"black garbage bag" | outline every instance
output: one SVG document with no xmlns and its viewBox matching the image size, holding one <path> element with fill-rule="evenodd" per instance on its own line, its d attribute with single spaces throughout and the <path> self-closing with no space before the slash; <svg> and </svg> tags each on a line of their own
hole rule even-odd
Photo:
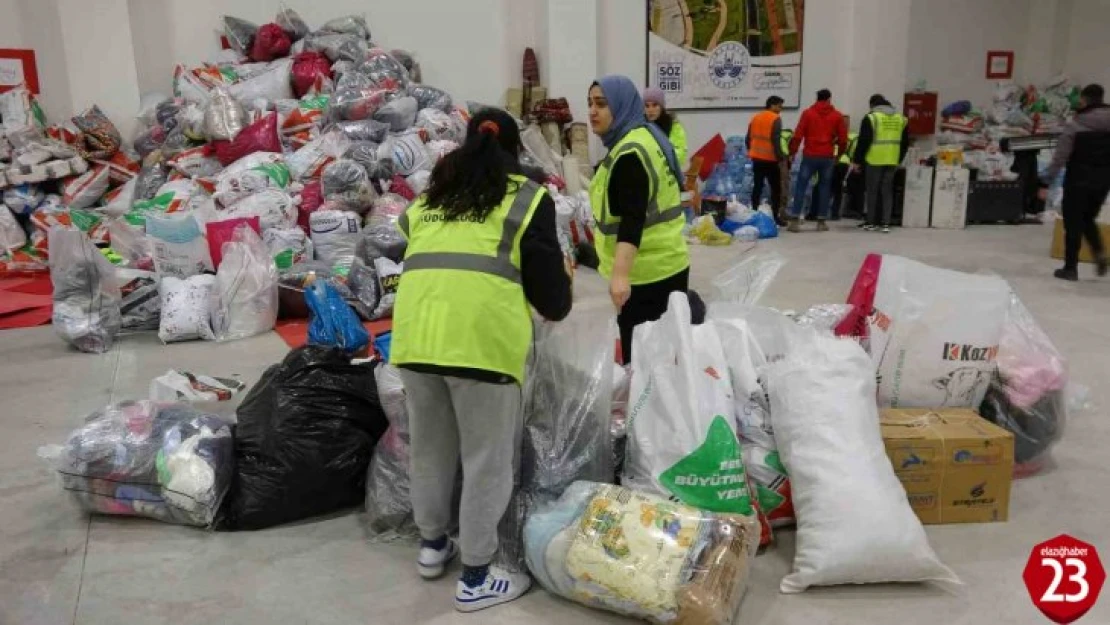
<svg viewBox="0 0 1110 625">
<path fill-rule="evenodd" d="M 989 387 L 979 410 L 983 418 L 1013 433 L 1014 437 L 1014 462 L 1019 465 L 1035 461 L 1043 455 L 1059 437 L 1062 431 L 1066 410 L 1066 396 L 1062 390 L 1047 392 L 1030 406 L 1023 408 L 1014 404 L 1007 396 L 1005 383 L 996 376 Z"/>
<path fill-rule="evenodd" d="M 353 365 L 341 350 L 308 345 L 290 352 L 281 363 L 268 369 L 237 410 L 238 423 L 235 434 L 236 475 L 222 512 L 219 530 L 255 530 L 292 522 L 363 504 L 367 470 L 375 444 L 389 426 L 378 397 L 373 365 Z"/>
</svg>

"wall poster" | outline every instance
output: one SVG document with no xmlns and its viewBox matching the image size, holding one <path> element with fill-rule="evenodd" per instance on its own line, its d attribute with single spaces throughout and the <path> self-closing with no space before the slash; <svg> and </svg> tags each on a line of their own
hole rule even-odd
<svg viewBox="0 0 1110 625">
<path fill-rule="evenodd" d="M 648 20 L 647 49 L 647 84 L 665 90 L 670 109 L 712 109 L 763 108 L 767 96 L 778 95 L 784 99 L 786 108 L 800 106 L 801 85 L 804 0 L 647 0 Z"/>
</svg>

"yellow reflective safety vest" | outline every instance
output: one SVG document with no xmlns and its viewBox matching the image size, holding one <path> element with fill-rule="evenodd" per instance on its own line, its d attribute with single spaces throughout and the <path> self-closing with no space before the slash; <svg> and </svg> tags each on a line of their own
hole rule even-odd
<svg viewBox="0 0 1110 625">
<path fill-rule="evenodd" d="M 858 143 L 858 133 L 849 133 L 849 139 L 846 152 L 840 156 L 839 162 L 843 164 L 850 164 Z"/>
<path fill-rule="evenodd" d="M 620 218 L 609 213 L 608 190 L 611 168 L 619 157 L 631 153 L 638 157 L 648 173 L 650 188 L 645 225 L 637 255 L 629 280 L 632 285 L 650 284 L 670 277 L 689 267 L 689 253 L 683 233 L 685 222 L 679 183 L 671 171 L 664 154 L 657 141 L 647 128 L 642 127 L 630 131 L 612 149 L 599 166 L 591 184 L 591 204 L 595 222 L 594 231 L 596 248 L 599 259 L 599 272 L 607 278 L 611 277 L 616 251 Z"/>
<path fill-rule="evenodd" d="M 900 164 L 902 134 L 908 123 L 908 119 L 900 114 L 889 114 L 878 112 L 873 112 L 868 115 L 873 132 L 873 140 L 865 158 L 866 164 L 874 166 L 896 166 Z"/>
<path fill-rule="evenodd" d="M 404 267 L 395 301 L 390 361 L 393 365 L 419 364 L 476 369 L 502 373 L 523 384 L 526 360 L 533 338 L 531 310 L 522 286 L 520 241 L 547 190 L 522 176 L 512 175 L 504 201 L 483 219 L 447 219 L 441 210 L 427 205 L 423 196 L 406 211 L 397 225 L 408 241 Z"/>
<path fill-rule="evenodd" d="M 688 154 L 687 137 L 685 129 L 677 119 L 673 119 L 670 133 L 668 138 L 674 148 L 677 160 L 679 166 L 685 170 L 687 163 L 686 159 Z"/>
</svg>

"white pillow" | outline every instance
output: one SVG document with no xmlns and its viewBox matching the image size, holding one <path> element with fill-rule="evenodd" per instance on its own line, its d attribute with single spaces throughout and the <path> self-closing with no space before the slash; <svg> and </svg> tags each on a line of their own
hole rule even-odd
<svg viewBox="0 0 1110 625">
<path fill-rule="evenodd" d="M 798 593 L 814 585 L 941 581 L 959 583 L 954 573 L 937 559 L 886 454 L 880 431 L 874 371 L 870 358 L 856 342 L 810 331 L 803 341 L 796 341 L 786 359 L 767 368 L 766 375 L 772 420 L 781 457 L 790 475 L 798 527 L 794 570 L 781 581 L 782 593 Z"/>
</svg>

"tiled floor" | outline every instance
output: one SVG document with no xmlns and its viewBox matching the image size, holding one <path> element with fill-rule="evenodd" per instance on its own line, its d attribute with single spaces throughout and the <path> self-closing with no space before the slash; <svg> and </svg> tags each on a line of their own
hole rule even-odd
<svg viewBox="0 0 1110 625">
<path fill-rule="evenodd" d="M 369 545 L 365 540 L 357 513 L 255 533 L 217 534 L 148 522 L 84 516 L 63 497 L 47 465 L 35 456 L 38 446 L 61 442 L 87 413 L 111 401 L 144 396 L 150 379 L 171 367 L 241 376 L 251 383 L 286 350 L 273 334 L 231 344 L 190 343 L 163 347 L 151 336 L 125 338 L 108 354 L 96 356 L 71 353 L 48 328 L 0 333 L 0 592 L 0 625 L 121 624 L 283 624 L 544 623 L 624 622 L 533 590 L 523 601 L 476 616 L 460 616 L 452 610 L 452 580 L 429 584 L 419 582 L 412 567 L 413 549 L 404 545 Z M 843 300 L 862 257 L 869 251 L 899 253 L 941 266 L 970 271 L 989 269 L 1008 278 L 1060 349 L 1070 358 L 1074 379 L 1090 388 L 1095 409 L 1072 417 L 1064 440 L 1056 447 L 1057 469 L 1014 485 L 1010 522 L 1003 524 L 929 527 L 928 533 L 937 552 L 966 581 L 965 589 L 956 595 L 925 587 L 834 588 L 783 597 L 776 591 L 793 555 L 793 534 L 779 531 L 777 545 L 757 559 L 748 596 L 736 622 L 745 625 L 886 623 L 964 625 L 1046 622 L 1032 606 L 1020 578 L 1032 544 L 1066 531 L 1097 544 L 1110 559 L 1110 476 L 1104 456 L 1110 437 L 1110 280 L 1094 281 L 1087 266 L 1080 284 L 1066 284 L 1050 278 L 1057 263 L 1047 258 L 1051 229 L 1029 225 L 1017 227 L 978 227 L 963 231 L 898 231 L 886 236 L 839 228 L 827 234 L 801 233 L 763 244 L 790 260 L 763 302 L 783 308 Z M 735 259 L 737 248 L 694 248 L 694 284 L 707 294 L 711 278 Z M 605 307 L 607 300 L 602 282 L 583 271 L 577 285 L 579 308 Z M 1106 598 L 1082 622 L 1110 624 L 1110 598 Z"/>
</svg>

